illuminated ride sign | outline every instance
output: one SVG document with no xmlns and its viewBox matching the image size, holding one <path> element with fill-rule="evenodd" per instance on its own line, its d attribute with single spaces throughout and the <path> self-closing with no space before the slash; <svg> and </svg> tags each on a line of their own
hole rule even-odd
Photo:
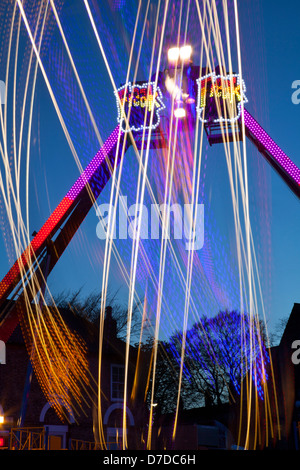
<svg viewBox="0 0 300 470">
<path fill-rule="evenodd" d="M 208 125 L 223 122 L 233 122 L 239 119 L 241 115 L 241 103 L 247 103 L 245 82 L 240 79 L 240 74 L 232 74 L 222 75 L 214 72 L 197 79 L 194 77 L 193 82 L 197 84 L 198 92 L 196 111 L 198 120 Z M 155 82 L 148 82 L 144 83 L 140 82 L 133 84 L 129 82 L 118 89 L 115 93 L 118 111 L 118 121 L 123 132 L 133 131 L 134 132 L 140 132 L 143 130 L 156 129 L 160 123 L 160 113 L 165 107 L 162 94 L 159 86 L 155 86 Z M 182 105 L 186 106 L 188 102 Z"/>
<path fill-rule="evenodd" d="M 246 90 L 245 84 L 243 80 L 240 80 L 239 74 L 217 75 L 213 72 L 196 80 L 198 88 L 197 112 L 199 120 L 205 123 L 232 122 L 238 120 L 241 114 L 241 103 L 247 103 L 247 99 L 245 94 Z"/>
<path fill-rule="evenodd" d="M 155 87 L 155 83 L 151 82 L 133 85 L 129 82 L 118 89 L 115 93 L 117 102 L 118 114 L 118 121 L 120 124 L 123 132 L 133 131 L 137 132 L 146 129 L 155 129 L 160 124 L 160 113 L 165 107 L 163 103 L 163 98 L 159 87 Z"/>
</svg>

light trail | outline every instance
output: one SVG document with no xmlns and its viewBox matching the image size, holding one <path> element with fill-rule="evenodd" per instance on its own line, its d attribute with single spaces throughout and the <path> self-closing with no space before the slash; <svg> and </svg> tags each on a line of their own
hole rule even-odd
<svg viewBox="0 0 300 470">
<path fill-rule="evenodd" d="M 248 278 L 251 271 L 251 266 L 249 263 L 249 234 L 248 236 Z M 236 220 L 237 225 L 240 227 L 241 225 L 239 221 L 238 212 L 238 203 L 236 202 Z M 243 196 L 245 211 L 246 215 L 247 213 L 247 204 L 245 207 L 245 196 Z M 156 325 L 160 324 L 159 323 L 159 317 L 160 316 L 156 315 Z M 236 231 L 237 235 L 241 234 L 241 229 L 239 228 Z M 242 169 L 241 168 L 241 165 L 238 160 L 234 160 L 238 163 L 238 168 Z M 213 24 L 212 15 L 210 12 L 211 24 L 212 26 Z M 240 267 L 242 265 L 241 258 L 239 258 L 239 263 Z M 248 233 L 249 231 L 249 223 L 246 218 L 246 226 L 248 222 Z M 242 184 L 241 188 L 243 192 L 244 190 L 244 186 Z M 206 44 L 206 49 L 208 53 L 208 47 Z M 242 271 L 240 271 L 240 275 L 242 278 Z M 252 297 L 250 294 L 250 305 Z M 151 419 L 151 415 L 152 409 L 150 412 L 150 421 Z M 214 12 L 216 16 L 216 9 L 214 9 Z M 229 163 L 229 157 L 229 153 L 227 159 Z M 219 58 L 219 63 L 221 63 L 220 56 Z M 208 63 L 209 61 L 209 54 L 207 54 L 208 56 Z M 226 138 L 225 136 L 224 142 L 226 142 Z M 162 263 L 162 259 L 161 258 L 160 263 Z M 233 179 L 231 177 L 232 182 L 233 184 Z M 224 64 L 224 70 L 226 66 Z M 250 278 L 250 284 L 251 282 L 251 276 Z M 252 362 L 250 357 L 250 363 Z M 228 152 L 229 150 L 229 145 L 228 147 Z M 242 285 L 244 283 L 241 283 L 241 287 Z M 217 33 L 214 30 L 215 34 Z M 227 130 L 227 134 L 228 136 L 228 132 Z M 239 243 L 243 243 L 242 241 Z M 217 40 L 216 43 L 217 45 Z M 237 184 L 237 179 L 236 182 Z M 237 239 L 239 238 L 238 236 Z M 155 360 L 154 363 L 155 365 Z"/>
<path fill-rule="evenodd" d="M 58 342 L 56 345 L 49 335 L 49 330 L 42 331 L 42 337 L 39 331 L 40 318 L 36 323 L 32 305 L 27 302 L 27 311 L 26 315 L 29 322 L 29 327 L 31 335 L 24 333 L 29 350 L 32 338 L 35 343 L 35 350 L 38 349 L 38 353 L 31 357 L 38 377 L 42 380 L 41 385 L 43 389 L 43 380 L 47 382 L 48 378 L 52 377 L 57 386 L 60 391 L 59 396 L 65 395 L 64 405 L 69 408 L 67 395 L 62 393 L 63 391 L 60 386 L 60 382 L 57 377 L 63 373 L 65 366 L 63 359 L 65 356 L 61 354 L 61 346 L 65 349 L 69 347 L 73 349 L 74 358 L 76 357 L 74 347 L 77 348 L 65 325 L 60 324 L 59 329 L 52 321 L 52 326 L 55 326 L 53 333 L 58 335 Z M 16 173 L 17 198 L 15 198 L 15 204 L 18 216 L 18 227 L 23 225 L 23 220 L 21 214 L 21 205 L 19 196 L 20 178 L 20 160 L 21 154 L 19 149 L 19 163 L 17 163 L 16 156 L 17 145 L 16 142 L 16 117 L 13 113 L 13 129 L 14 157 Z M 76 367 L 73 366 L 75 383 L 72 379 L 72 387 L 76 400 L 79 400 L 78 387 L 75 382 L 80 382 L 81 378 L 85 381 L 86 368 L 78 356 L 77 364 L 79 365 L 80 373 L 76 372 Z M 28 70 L 23 103 L 23 111 L 21 123 L 20 146 L 21 146 L 26 98 L 28 89 L 28 83 L 30 71 L 29 66 Z M 14 82 L 13 98 L 15 110 L 16 106 L 16 84 L 17 70 L 18 48 L 15 57 Z M 36 80 L 34 80 L 32 91 L 31 108 L 30 106 L 28 141 L 30 136 L 34 92 Z M 42 358 L 42 351 L 47 351 L 45 340 L 49 337 L 52 350 L 52 355 L 51 359 L 48 351 L 46 354 L 46 363 Z M 14 240 L 16 252 L 21 251 L 20 236 L 20 229 L 18 228 L 16 232 L 16 236 Z M 60 358 L 55 370 L 52 366 L 48 373 L 42 373 L 55 357 Z M 40 49 L 43 35 L 41 34 L 39 49 L 35 45 L 33 36 L 30 37 L 33 47 L 38 58 L 39 58 Z M 34 277 L 32 277 L 31 284 L 27 286 L 33 293 L 34 298 L 40 287 L 36 289 Z M 10 219 L 12 235 L 15 231 L 13 223 L 12 209 L 9 209 Z M 68 366 L 68 377 L 72 377 L 72 366 Z M 44 30 L 47 9 L 46 7 L 42 28 L 42 33 Z M 58 402 L 52 403 L 59 413 Z M 64 342 L 60 341 L 65 330 L 66 335 L 64 338 Z M 19 42 L 20 20 L 17 37 Z M 36 79 L 37 67 L 36 65 L 34 78 Z M 32 52 L 30 57 L 30 67 L 32 61 Z M 82 349 L 79 356 L 84 357 Z M 8 177 L 11 179 L 11 173 L 7 172 Z M 41 3 L 39 14 L 41 14 L 42 6 Z M 40 343 L 35 342 L 38 336 Z M 27 160 L 27 176 L 29 164 Z M 24 323 L 25 319 L 21 324 L 24 329 Z M 9 42 L 12 43 L 12 35 Z M 27 150 L 30 148 L 28 142 Z M 10 187 L 14 188 L 12 182 Z M 10 61 L 8 59 L 7 68 Z M 40 378 L 41 373 L 44 378 Z M 45 390 L 48 390 L 47 385 Z M 35 34 L 37 34 L 37 28 Z M 28 187 L 28 181 L 26 186 Z M 4 191 L 2 186 L 3 193 Z M 28 214 L 28 205 L 27 212 Z M 29 229 L 28 227 L 27 234 Z"/>
</svg>

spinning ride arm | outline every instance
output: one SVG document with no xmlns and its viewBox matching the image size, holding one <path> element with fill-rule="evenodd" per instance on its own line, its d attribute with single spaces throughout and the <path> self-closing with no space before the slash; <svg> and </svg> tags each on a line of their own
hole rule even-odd
<svg viewBox="0 0 300 470">
<path fill-rule="evenodd" d="M 244 123 L 246 136 L 247 136 L 276 171 L 299 199 L 300 197 L 300 170 L 259 124 L 245 108 L 244 111 Z"/>
</svg>

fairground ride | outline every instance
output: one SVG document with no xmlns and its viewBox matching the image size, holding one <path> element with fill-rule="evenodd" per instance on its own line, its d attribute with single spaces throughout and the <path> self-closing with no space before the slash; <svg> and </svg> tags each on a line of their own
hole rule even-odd
<svg viewBox="0 0 300 470">
<path fill-rule="evenodd" d="M 35 233 L 31 242 L 0 282 L 0 339 L 6 342 L 18 324 L 27 302 L 31 302 L 36 295 L 29 287 L 34 275 L 37 285 L 42 286 L 60 258 L 120 162 L 120 158 L 133 143 L 139 150 L 147 141 L 144 135 L 149 134 L 151 148 L 162 148 L 168 145 L 166 133 L 163 128 L 160 117 L 166 99 L 172 98 L 174 118 L 194 126 L 198 119 L 203 125 L 210 145 L 232 141 L 241 141 L 247 136 L 261 154 L 281 177 L 296 196 L 300 198 L 300 170 L 248 111 L 245 107 L 247 101 L 245 84 L 239 75 L 217 69 L 213 71 L 193 65 L 191 58 L 192 50 L 190 46 L 174 47 L 169 50 L 169 68 L 150 82 L 127 83 L 119 88 L 116 94 L 119 123 L 39 231 Z"/>
</svg>

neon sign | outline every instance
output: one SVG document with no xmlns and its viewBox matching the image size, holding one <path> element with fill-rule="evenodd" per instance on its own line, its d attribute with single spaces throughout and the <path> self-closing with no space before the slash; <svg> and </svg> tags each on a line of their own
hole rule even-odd
<svg viewBox="0 0 300 470">
<path fill-rule="evenodd" d="M 198 90 L 197 112 L 200 120 L 205 123 L 208 122 L 234 122 L 241 116 L 241 102 L 245 103 L 248 101 L 245 94 L 246 90 L 245 84 L 243 80 L 240 80 L 240 74 L 217 75 L 213 72 L 197 80 Z"/>
<path fill-rule="evenodd" d="M 146 129 L 155 129 L 160 123 L 160 113 L 165 107 L 162 98 L 162 94 L 159 87 L 155 87 L 155 83 L 151 82 L 133 85 L 129 82 L 118 89 L 115 93 L 117 102 L 118 114 L 118 121 L 123 132 L 133 131 L 137 132 Z"/>
<path fill-rule="evenodd" d="M 0 340 L 0 364 L 6 364 L 6 346 L 4 342 L 5 341 Z"/>
</svg>

